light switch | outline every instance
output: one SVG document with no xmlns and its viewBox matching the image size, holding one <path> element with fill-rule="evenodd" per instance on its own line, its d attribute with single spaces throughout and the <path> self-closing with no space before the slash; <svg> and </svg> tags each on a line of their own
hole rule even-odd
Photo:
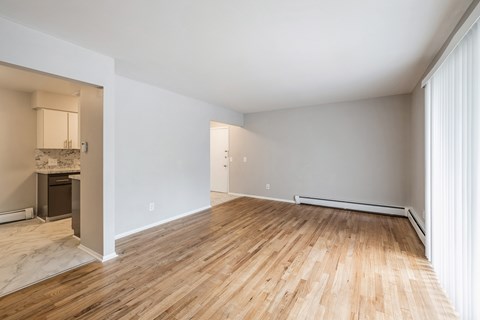
<svg viewBox="0 0 480 320">
<path fill-rule="evenodd" d="M 243 162 L 246 163 L 247 162 L 247 158 L 245 155 L 243 158 Z"/>
<path fill-rule="evenodd" d="M 86 153 L 88 152 L 88 142 L 81 142 L 81 152 Z"/>
<path fill-rule="evenodd" d="M 230 162 L 233 162 L 233 157 L 230 157 Z"/>
</svg>

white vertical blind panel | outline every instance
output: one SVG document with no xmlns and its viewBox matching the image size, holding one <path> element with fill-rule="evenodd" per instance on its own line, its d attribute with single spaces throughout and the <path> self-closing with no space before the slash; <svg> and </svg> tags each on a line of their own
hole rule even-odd
<svg viewBox="0 0 480 320">
<path fill-rule="evenodd" d="M 479 108 L 480 86 L 480 33 L 476 23 L 452 54 L 430 80 L 427 86 L 426 128 L 427 132 L 426 154 L 426 195 L 427 233 L 427 255 L 431 261 L 441 283 L 461 317 L 465 319 L 480 319 L 479 306 L 480 302 L 479 289 L 479 238 L 480 228 L 479 188 L 480 112 Z"/>
<path fill-rule="evenodd" d="M 469 142 L 472 146 L 471 151 L 471 155 L 469 155 L 469 170 L 468 175 L 471 179 L 470 184 L 470 192 L 469 196 L 471 200 L 469 204 L 468 211 L 472 213 L 466 216 L 467 224 L 471 226 L 471 231 L 468 235 L 469 251 L 473 253 L 469 257 L 470 264 L 467 265 L 468 271 L 472 276 L 469 282 L 472 296 L 471 300 L 473 304 L 472 310 L 473 318 L 480 319 L 480 34 L 478 22 L 473 36 L 474 38 L 474 44 L 472 44 L 472 66 L 473 89 L 470 96 L 472 108 L 471 113 L 471 124 L 470 122 L 471 133 L 469 136 Z"/>
<path fill-rule="evenodd" d="M 426 256 L 430 262 L 432 255 L 431 236 L 432 232 L 431 231 L 431 181 L 431 105 L 430 101 L 431 95 L 431 86 L 428 82 L 425 88 L 425 148 L 426 152 L 425 159 L 425 210 L 426 242 Z"/>
</svg>

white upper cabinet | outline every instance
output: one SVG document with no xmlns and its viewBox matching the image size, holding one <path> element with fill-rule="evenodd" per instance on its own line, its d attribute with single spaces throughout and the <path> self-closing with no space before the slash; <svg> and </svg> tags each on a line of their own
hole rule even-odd
<svg viewBox="0 0 480 320">
<path fill-rule="evenodd" d="M 61 111 L 45 109 L 37 109 L 37 148 L 52 149 L 79 149 L 78 117 L 78 113 L 73 113 Z"/>
<path fill-rule="evenodd" d="M 69 148 L 72 149 L 80 149 L 79 136 L 79 131 L 78 114 L 76 113 L 68 113 L 68 130 Z"/>
</svg>

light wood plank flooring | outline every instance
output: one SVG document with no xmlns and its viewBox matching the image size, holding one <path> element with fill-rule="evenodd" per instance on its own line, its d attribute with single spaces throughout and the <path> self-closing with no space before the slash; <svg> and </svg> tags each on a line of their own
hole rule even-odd
<svg viewBox="0 0 480 320">
<path fill-rule="evenodd" d="M 0 319 L 8 319 L 288 319 L 436 319 L 455 318 L 455 314 L 438 285 L 430 266 L 423 256 L 423 248 L 407 219 L 309 206 L 305 206 L 247 198 L 238 198 L 203 212 L 128 237 L 117 242 L 118 259 L 103 263 L 92 263 L 17 292 L 0 299 Z"/>
</svg>

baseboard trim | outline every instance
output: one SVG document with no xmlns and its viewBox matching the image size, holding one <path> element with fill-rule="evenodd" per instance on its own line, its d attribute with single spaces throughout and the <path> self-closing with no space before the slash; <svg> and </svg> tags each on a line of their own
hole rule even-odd
<svg viewBox="0 0 480 320">
<path fill-rule="evenodd" d="M 295 201 L 291 200 L 282 199 L 278 198 L 267 197 L 254 195 L 238 193 L 228 193 L 228 194 L 236 196 L 244 197 L 248 197 L 253 198 L 267 200 L 283 202 L 291 203 L 295 203 Z"/>
<path fill-rule="evenodd" d="M 404 207 L 397 206 L 383 205 L 353 202 L 349 201 L 344 201 L 328 199 L 306 197 L 295 195 L 295 203 L 300 204 L 306 204 L 337 208 L 344 209 L 367 212 L 377 213 L 390 215 L 401 216 L 406 216 L 405 209 Z"/>
<path fill-rule="evenodd" d="M 209 206 L 207 206 L 190 211 L 162 220 L 137 228 L 134 229 L 126 232 L 121 233 L 115 236 L 115 240 L 117 240 L 128 236 L 148 229 L 167 223 L 187 216 L 203 211 L 207 210 L 211 208 L 210 204 Z"/>
<path fill-rule="evenodd" d="M 406 207 L 405 210 L 407 216 L 410 222 L 417 234 L 422 243 L 425 245 L 426 241 L 425 232 L 424 234 L 425 227 L 420 224 L 420 220 L 415 210 L 411 207 Z"/>
<path fill-rule="evenodd" d="M 91 249 L 87 247 L 82 244 L 81 243 L 78 247 L 78 248 L 92 256 L 99 261 L 102 262 L 102 263 L 112 259 L 118 256 L 115 252 L 112 253 L 104 256 Z"/>
</svg>

